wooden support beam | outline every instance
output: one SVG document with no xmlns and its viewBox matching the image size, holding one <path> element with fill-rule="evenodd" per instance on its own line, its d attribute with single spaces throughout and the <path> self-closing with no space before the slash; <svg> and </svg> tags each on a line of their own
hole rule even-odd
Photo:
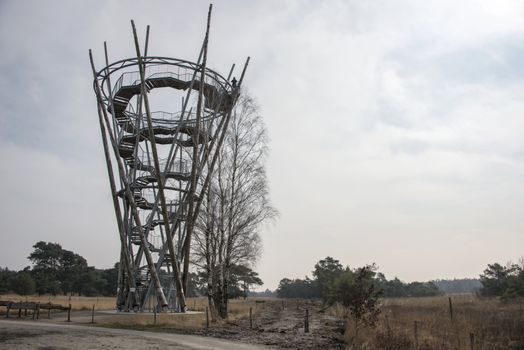
<svg viewBox="0 0 524 350">
<path fill-rule="evenodd" d="M 210 4 L 208 12 L 206 31 L 203 47 L 203 56 L 202 63 L 200 67 L 200 85 L 197 103 L 196 118 L 196 126 L 193 131 L 193 138 L 194 140 L 193 151 L 190 188 L 188 199 L 188 221 L 186 221 L 186 234 L 185 239 L 187 243 L 187 249 L 184 250 L 184 262 L 182 278 L 182 282 L 185 290 L 187 291 L 188 287 L 190 248 L 193 229 L 195 220 L 193 220 L 195 208 L 195 196 L 197 184 L 197 170 L 199 166 L 199 152 L 200 126 L 205 76 L 210 26 L 212 8 L 212 4 Z"/>
<path fill-rule="evenodd" d="M 116 141 L 112 133 L 109 132 L 110 139 L 117 162 L 122 181 L 124 184 L 126 196 L 131 207 L 133 217 L 137 226 L 142 227 L 136 204 L 130 188 L 130 185 L 126 176 L 124 167 L 118 148 Z M 148 244 L 143 232 L 139 229 L 139 235 L 142 247 L 150 270 L 151 278 L 155 286 L 159 303 L 164 306 L 167 306 L 167 301 L 163 292 L 159 277 L 154 264 Z M 103 102 L 100 88 L 96 79 L 97 76 L 91 50 L 89 50 L 89 54 L 94 81 L 95 90 L 99 107 L 99 120 L 102 125 L 105 121 L 105 127 L 109 127 L 110 123 Z"/>
<path fill-rule="evenodd" d="M 132 260 L 129 255 L 128 244 L 123 222 L 123 218 L 119 201 L 117 194 L 115 179 L 105 130 L 102 120 L 99 120 L 101 134 L 106 162 L 106 166 L 110 183 L 110 187 L 119 233 L 120 242 L 122 247 L 125 269 L 126 269 L 129 292 L 135 301 L 137 301 L 136 293 L 133 291 L 136 286 L 134 274 L 135 274 Z M 106 67 L 109 66 L 107 45 L 104 41 L 104 52 Z M 110 73 L 107 70 L 107 83 L 108 91 L 111 91 Z M 112 115 L 115 115 L 113 101 L 110 97 L 110 108 L 112 112 Z M 104 107 L 98 104 L 99 109 Z M 99 111 L 99 117 L 101 114 L 100 109 Z M 121 289 L 120 293 L 124 293 Z M 97 84 L 95 79 L 95 84 Z"/>
<path fill-rule="evenodd" d="M 164 189 L 164 179 L 162 175 L 155 138 L 146 87 L 145 84 L 145 68 L 142 59 L 135 25 L 133 21 L 131 21 L 132 26 L 136 52 L 138 61 L 141 83 L 141 96 L 146 112 L 149 135 L 149 139 L 153 156 L 154 164 L 156 170 L 155 173 L 158 185 L 158 193 L 160 200 L 161 208 L 166 232 L 170 232 L 169 215 L 167 211 L 167 207 Z M 173 273 L 177 289 L 180 290 L 179 297 L 179 304 L 182 312 L 185 312 L 186 304 L 184 292 L 181 281 L 180 270 L 176 256 L 176 252 L 171 237 L 166 238 L 171 259 L 171 264 L 173 268 Z"/>
</svg>

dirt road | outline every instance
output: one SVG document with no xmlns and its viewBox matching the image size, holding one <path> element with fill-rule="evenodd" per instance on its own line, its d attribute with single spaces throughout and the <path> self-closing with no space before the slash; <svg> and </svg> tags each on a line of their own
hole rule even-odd
<svg viewBox="0 0 524 350">
<path fill-rule="evenodd" d="M 261 345 L 246 344 L 230 341 L 190 335 L 174 334 L 116 329 L 108 329 L 88 326 L 72 325 L 39 322 L 12 320 L 0 320 L 0 349 L 36 349 L 40 350 L 85 349 L 118 349 L 122 348 L 129 349 L 202 349 L 230 349 L 247 350 L 270 349 Z"/>
</svg>

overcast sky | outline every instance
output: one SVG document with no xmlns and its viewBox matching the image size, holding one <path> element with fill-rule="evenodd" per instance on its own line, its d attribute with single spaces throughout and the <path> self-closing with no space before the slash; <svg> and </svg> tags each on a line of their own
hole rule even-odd
<svg viewBox="0 0 524 350">
<path fill-rule="evenodd" d="M 309 276 L 315 262 L 329 255 L 353 267 L 375 262 L 389 279 L 396 276 L 405 281 L 478 276 L 488 263 L 514 261 L 524 254 L 524 1 L 441 1 L 275 1 L 218 1 L 214 2 L 209 59 L 210 66 L 226 75 L 231 63 L 242 64 L 248 54 L 252 59 L 244 84 L 258 101 L 269 131 L 271 151 L 267 166 L 273 204 L 281 212 L 278 222 L 263 229 L 264 253 L 257 266 L 266 287 L 274 289 L 281 278 Z M 93 48 L 98 69 L 103 67 L 103 41 L 108 41 L 110 61 L 134 56 L 130 19 L 134 19 L 144 40 L 146 24 L 151 24 L 150 54 L 196 60 L 204 33 L 208 1 L 12 1 L 0 0 L 0 221 L 1 225 L 0 266 L 18 269 L 27 266 L 32 244 L 39 240 L 57 242 L 87 258 L 89 263 L 105 269 L 119 259 L 119 244 L 102 149 L 87 49 Z"/>
</svg>

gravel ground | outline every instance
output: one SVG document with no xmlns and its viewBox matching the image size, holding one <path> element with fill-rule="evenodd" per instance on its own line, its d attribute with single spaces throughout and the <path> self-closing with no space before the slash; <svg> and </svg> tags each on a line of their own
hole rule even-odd
<svg viewBox="0 0 524 350">
<path fill-rule="evenodd" d="M 255 315 L 253 329 L 249 329 L 249 318 L 240 319 L 234 322 L 228 322 L 220 326 L 214 325 L 209 329 L 191 330 L 184 333 L 234 340 L 249 343 L 270 345 L 278 348 L 293 349 L 344 349 L 345 345 L 341 339 L 341 332 L 343 324 L 339 319 L 325 314 L 320 301 L 302 300 L 298 303 L 294 301 L 287 301 L 283 310 L 281 301 L 268 301 L 260 306 Z M 305 309 L 309 309 L 310 330 L 309 334 L 304 332 Z M 159 331 L 172 332 L 177 330 L 169 329 L 156 329 Z"/>
<path fill-rule="evenodd" d="M 21 320 L 13 319 L 0 322 L 0 349 L 6 348 L 9 343 L 9 349 L 65 349 L 69 348 L 90 349 L 108 349 L 121 348 L 138 349 L 145 348 L 150 349 L 165 348 L 163 341 L 173 342 L 171 338 L 167 340 L 161 337 L 183 336 L 187 335 L 213 342 L 222 339 L 234 342 L 236 347 L 225 347 L 229 349 L 235 349 L 241 344 L 266 345 L 272 348 L 293 349 L 344 349 L 345 345 L 341 339 L 342 321 L 323 312 L 322 303 L 313 300 L 285 301 L 284 308 L 281 300 L 268 300 L 264 303 L 257 304 L 254 313 L 253 329 L 250 329 L 249 317 L 217 324 L 212 323 L 210 329 L 178 329 L 167 326 L 127 326 L 131 329 L 107 329 L 90 325 L 91 315 L 90 311 L 76 311 L 72 313 L 73 326 L 65 322 L 66 314 L 61 313 L 48 320 L 43 317 L 38 321 L 31 321 L 29 317 Z M 55 327 L 11 327 L 7 331 L 5 322 L 35 325 L 55 323 Z M 96 314 L 97 326 L 103 326 L 105 317 L 112 315 L 102 312 Z M 309 312 L 309 333 L 304 333 L 304 323 L 306 308 Z M 97 333 L 97 329 L 117 332 L 131 332 L 120 335 L 113 333 Z M 27 339 L 32 346 L 24 347 L 23 339 Z M 83 324 L 81 331 L 72 330 L 79 324 Z M 170 343 L 171 348 L 178 349 L 176 343 Z M 156 334 L 157 339 L 151 340 L 150 334 Z M 215 345 L 210 348 L 219 349 Z"/>
</svg>

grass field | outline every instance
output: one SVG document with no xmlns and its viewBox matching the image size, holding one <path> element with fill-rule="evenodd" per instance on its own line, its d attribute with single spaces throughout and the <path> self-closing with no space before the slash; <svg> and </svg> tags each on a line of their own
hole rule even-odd
<svg viewBox="0 0 524 350">
<path fill-rule="evenodd" d="M 348 349 L 357 350 L 383 349 L 388 350 L 471 350 L 524 349 L 524 300 L 501 301 L 495 298 L 482 298 L 472 295 L 455 295 L 450 297 L 452 302 L 452 314 L 450 309 L 448 296 L 421 298 L 394 298 L 381 300 L 381 314 L 376 328 L 361 329 L 357 336 L 352 322 L 348 322 L 344 337 L 348 345 Z M 205 311 L 207 304 L 207 298 L 188 298 L 187 303 L 189 311 L 200 311 L 200 313 L 177 314 L 167 313 L 158 315 L 154 326 L 154 316 L 150 313 L 129 313 L 100 317 L 98 324 L 110 327 L 135 328 L 154 328 L 171 330 L 203 329 L 206 325 Z M 226 331 L 231 327 L 245 327 L 251 307 L 256 320 L 267 318 L 268 327 L 275 322 L 287 322 L 286 313 L 276 315 L 274 308 L 255 303 L 257 299 L 230 300 L 230 316 L 227 322 L 214 323 L 212 327 Z M 73 310 L 90 310 L 94 304 L 96 310 L 114 310 L 116 299 L 103 297 L 33 296 L 1 295 L 0 300 L 50 302 L 63 305 L 71 304 Z M 340 316 L 344 313 L 341 307 L 332 307 L 326 311 L 331 316 Z M 277 299 L 271 299 L 270 304 L 281 305 Z M 294 305 L 299 301 L 285 301 L 286 305 Z M 312 320 L 320 316 L 312 313 Z M 0 306 L 0 314 L 6 309 Z M 269 318 L 271 312 L 275 313 Z"/>
<path fill-rule="evenodd" d="M 40 296 L 36 295 L 22 296 L 15 294 L 5 294 L 0 296 L 0 300 L 9 301 L 23 301 L 59 304 L 65 306 L 70 304 L 73 311 L 86 310 L 91 310 L 94 304 L 96 311 L 115 310 L 116 299 L 113 297 L 103 297 L 63 296 L 59 295 L 55 296 L 45 295 Z M 189 311 L 196 311 L 201 313 L 195 314 L 188 313 L 187 315 L 168 313 L 158 314 L 156 324 L 160 326 L 185 329 L 186 328 L 203 328 L 206 324 L 205 311 L 208 304 L 207 298 L 203 297 L 189 298 L 186 300 Z M 115 327 L 122 326 L 128 327 L 134 325 L 139 326 L 152 325 L 154 321 L 152 313 L 133 313 L 131 312 L 112 317 L 104 317 L 104 323 Z M 251 306 L 256 314 L 257 306 L 254 299 L 245 300 L 240 299 L 236 300 L 231 300 L 229 306 L 229 321 L 248 316 Z M 6 308 L 0 306 L 0 314 L 5 314 Z"/>
<path fill-rule="evenodd" d="M 185 329 L 197 329 L 206 327 L 206 317 L 205 313 L 208 302 L 207 298 L 203 297 L 197 298 L 189 298 L 186 300 L 188 309 L 188 314 L 177 314 L 169 313 L 157 314 L 156 325 L 162 328 Z M 120 315 L 112 317 L 108 317 L 104 318 L 104 325 L 112 327 L 119 327 L 132 328 L 146 326 L 152 326 L 154 322 L 154 316 L 150 313 L 127 313 L 124 318 Z M 248 317 L 250 308 L 252 308 L 254 314 L 257 314 L 257 307 L 255 299 L 241 300 L 243 299 L 235 299 L 229 301 L 229 314 L 228 321 L 233 321 L 240 318 L 244 318 Z M 190 313 L 194 311 L 199 313 Z M 224 325 L 224 322 L 218 322 Z"/>
<path fill-rule="evenodd" d="M 71 304 L 72 310 L 90 310 L 94 304 L 97 310 L 110 310 L 115 308 L 116 300 L 114 297 L 97 297 L 69 296 L 58 295 L 54 296 L 48 295 L 37 296 L 39 295 L 22 296 L 15 294 L 4 294 L 0 296 L 0 300 L 11 301 L 27 301 L 34 302 L 59 304 L 66 306 Z"/>
<path fill-rule="evenodd" d="M 447 296 L 423 298 L 411 298 L 383 299 L 381 307 L 382 311 L 377 328 L 364 330 L 356 337 L 354 329 L 350 323 L 346 332 L 346 339 L 349 344 L 353 344 L 353 349 L 385 349 L 392 350 L 417 349 L 421 350 L 476 349 L 524 349 L 524 300 L 514 300 L 506 303 L 494 298 L 482 298 L 472 295 L 457 295 L 451 296 L 452 312 L 450 312 L 449 300 Z"/>
</svg>

